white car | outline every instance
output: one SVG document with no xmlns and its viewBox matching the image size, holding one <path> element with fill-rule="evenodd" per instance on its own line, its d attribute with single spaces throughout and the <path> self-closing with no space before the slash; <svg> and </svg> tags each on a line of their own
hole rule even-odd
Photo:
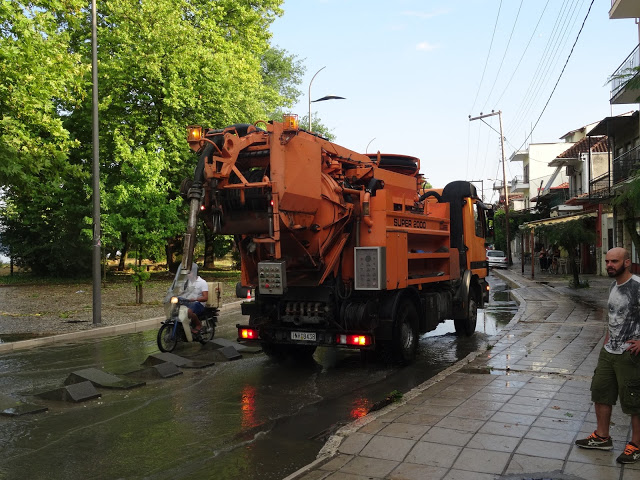
<svg viewBox="0 0 640 480">
<path fill-rule="evenodd" d="M 487 250 L 486 255 L 486 259 L 488 263 L 489 267 L 506 268 L 508 267 L 508 260 L 504 251 L 498 250 Z"/>
</svg>

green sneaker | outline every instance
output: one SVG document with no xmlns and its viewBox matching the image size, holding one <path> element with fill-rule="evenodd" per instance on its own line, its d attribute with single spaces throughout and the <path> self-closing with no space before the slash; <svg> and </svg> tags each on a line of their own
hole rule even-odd
<svg viewBox="0 0 640 480">
<path fill-rule="evenodd" d="M 630 442 L 626 445 L 623 453 L 618 456 L 617 461 L 618 463 L 627 464 L 634 463 L 640 459 L 640 449 L 634 443 Z"/>
<path fill-rule="evenodd" d="M 575 445 L 582 448 L 592 449 L 609 450 L 613 450 L 613 444 L 611 436 L 605 438 L 598 435 L 594 431 L 590 436 L 584 439 L 580 439 L 575 441 Z"/>
</svg>

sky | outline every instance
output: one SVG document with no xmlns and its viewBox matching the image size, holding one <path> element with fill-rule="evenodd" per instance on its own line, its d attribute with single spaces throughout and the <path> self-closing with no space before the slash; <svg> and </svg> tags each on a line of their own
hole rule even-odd
<svg viewBox="0 0 640 480">
<path fill-rule="evenodd" d="M 633 19 L 609 20 L 610 0 L 531 0 L 285 0 L 282 7 L 285 13 L 272 24 L 272 43 L 296 56 L 306 68 L 300 90 L 304 93 L 292 111 L 301 117 L 308 114 L 308 88 L 315 73 L 322 68 L 311 84 L 311 100 L 328 95 L 339 95 L 346 99 L 312 103 L 312 110 L 336 137 L 336 142 L 355 151 L 405 154 L 421 158 L 421 171 L 436 189 L 454 180 L 481 180 L 487 199 L 494 179 L 502 179 L 500 140 L 498 116 L 470 122 L 469 117 L 501 110 L 508 182 L 523 171 L 521 162 L 508 162 L 511 153 L 532 143 L 558 142 L 565 133 L 608 117 L 639 108 L 637 104 L 611 106 L 609 78 L 638 44 L 638 28 Z M 562 71 L 586 16 L 586 21 L 562 76 Z"/>
</svg>

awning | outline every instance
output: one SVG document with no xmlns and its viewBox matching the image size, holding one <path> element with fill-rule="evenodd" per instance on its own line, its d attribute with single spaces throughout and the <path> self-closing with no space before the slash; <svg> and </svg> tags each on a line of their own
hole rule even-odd
<svg viewBox="0 0 640 480">
<path fill-rule="evenodd" d="M 586 213 L 575 215 L 568 215 L 550 218 L 543 219 L 524 223 L 518 228 L 523 229 L 527 229 L 534 228 L 538 226 L 544 226 L 563 223 L 567 222 L 572 221 L 580 220 L 588 218 L 595 218 L 598 214 L 595 212 Z"/>
</svg>

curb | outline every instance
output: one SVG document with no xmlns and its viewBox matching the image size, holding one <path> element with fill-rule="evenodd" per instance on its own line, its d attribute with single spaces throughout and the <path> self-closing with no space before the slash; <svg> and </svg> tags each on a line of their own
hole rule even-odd
<svg viewBox="0 0 640 480">
<path fill-rule="evenodd" d="M 136 333 L 159 327 L 158 326 L 166 317 L 157 317 L 149 319 L 116 325 L 92 328 L 92 329 L 24 340 L 14 342 L 0 343 L 0 354 L 20 350 L 37 347 L 57 344 L 68 343 L 73 341 L 132 333 Z M 222 305 L 219 310 L 222 313 L 239 307 L 243 300 Z"/>
</svg>

